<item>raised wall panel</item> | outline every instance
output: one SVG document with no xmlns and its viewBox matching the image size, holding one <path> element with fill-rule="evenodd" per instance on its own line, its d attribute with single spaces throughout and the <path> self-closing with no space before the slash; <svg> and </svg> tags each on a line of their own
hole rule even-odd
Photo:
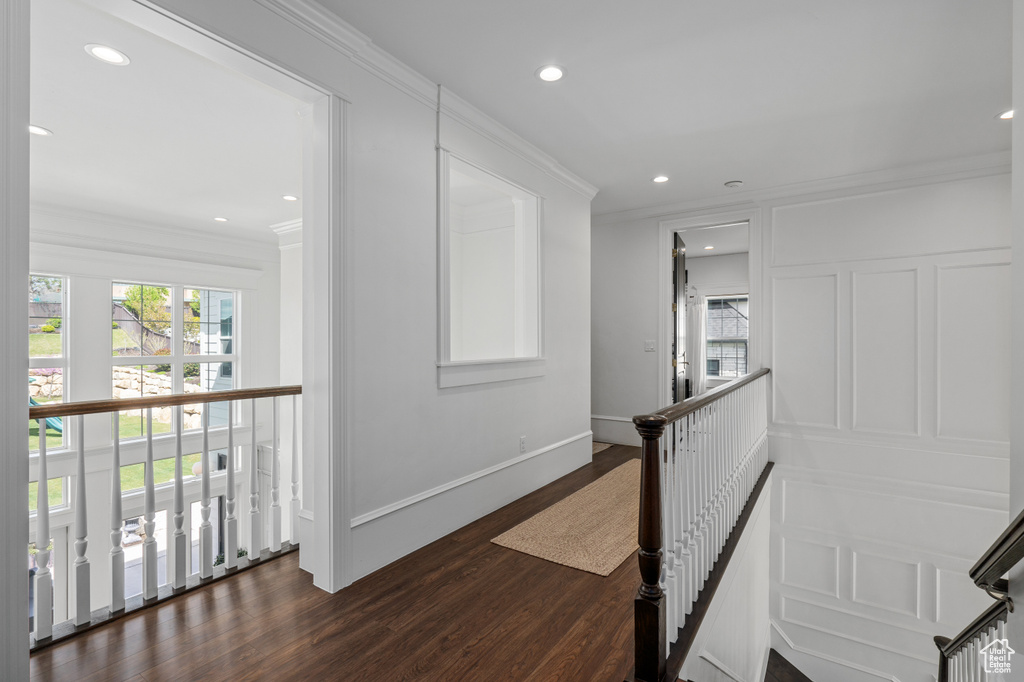
<svg viewBox="0 0 1024 682">
<path fill-rule="evenodd" d="M 936 500 L 914 498 L 796 480 L 785 480 L 783 487 L 783 524 L 790 525 L 904 548 L 908 551 L 937 551 L 969 561 L 974 561 L 981 555 L 1006 524 L 1005 511 L 950 504 Z M 932 520 L 923 524 L 922 519 Z"/>
<path fill-rule="evenodd" d="M 937 620 L 941 625 L 942 634 L 949 636 L 962 630 L 976 617 L 992 604 L 990 597 L 976 586 L 970 578 L 966 567 L 962 570 L 938 569 L 936 580 Z"/>
<path fill-rule="evenodd" d="M 839 548 L 785 537 L 782 540 L 782 583 L 789 586 L 807 590 L 838 598 Z"/>
<path fill-rule="evenodd" d="M 777 266 L 888 258 L 1008 247 L 1010 243 L 1009 175 L 1000 175 L 780 206 L 772 209 L 772 240 L 771 265 Z"/>
<path fill-rule="evenodd" d="M 852 593 L 854 602 L 899 613 L 904 613 L 915 617 L 919 617 L 920 567 L 919 563 L 912 563 L 856 551 L 853 552 Z"/>
<path fill-rule="evenodd" d="M 913 435 L 918 435 L 919 391 L 918 351 L 919 329 L 917 273 L 915 269 L 889 272 L 854 272 L 852 278 L 853 314 L 853 429 Z"/>
<path fill-rule="evenodd" d="M 811 276 L 773 279 L 772 321 L 773 419 L 776 423 L 806 426 L 838 428 L 837 370 L 838 366 L 837 309 L 837 275 L 832 275 Z"/>
<path fill-rule="evenodd" d="M 1009 440 L 1010 360 L 1010 264 L 988 264 L 937 268 L 938 436 L 948 438 L 1005 442 Z"/>
</svg>

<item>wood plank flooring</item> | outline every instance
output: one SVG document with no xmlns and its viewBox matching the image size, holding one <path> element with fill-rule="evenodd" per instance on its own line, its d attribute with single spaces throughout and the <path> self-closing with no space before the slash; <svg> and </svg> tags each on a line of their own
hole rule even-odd
<svg viewBox="0 0 1024 682">
<path fill-rule="evenodd" d="M 31 680 L 48 680 L 156 682 L 166 680 L 505 680 L 622 681 L 632 668 L 632 602 L 640 576 L 633 556 L 606 578 L 565 567 L 492 544 L 490 539 L 579 489 L 629 459 L 639 457 L 639 448 L 614 446 L 594 456 L 594 462 L 372 574 L 332 596 L 314 588 L 310 575 L 299 570 L 296 553 L 38 652 L 31 657 Z"/>
</svg>

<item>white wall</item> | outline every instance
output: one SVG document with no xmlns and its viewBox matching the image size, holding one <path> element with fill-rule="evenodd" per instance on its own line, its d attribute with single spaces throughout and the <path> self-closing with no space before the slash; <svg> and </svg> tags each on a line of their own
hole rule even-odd
<svg viewBox="0 0 1024 682">
<path fill-rule="evenodd" d="M 772 370 L 772 409 L 769 440 L 776 469 L 773 522 L 771 615 L 777 629 L 774 644 L 813 679 L 856 680 L 894 676 L 903 682 L 929 679 L 938 660 L 931 637 L 958 633 L 991 601 L 968 580 L 967 571 L 1007 523 L 1009 446 L 1009 179 L 1004 172 L 984 171 L 847 188 L 798 197 L 759 197 L 747 207 L 759 211 L 764 248 L 760 256 L 763 295 L 761 356 Z M 656 312 L 638 304 L 627 314 L 622 346 L 597 344 L 597 337 L 617 324 L 612 301 L 656 301 L 658 291 L 648 273 L 657 269 L 656 232 L 664 216 L 595 219 L 594 261 L 615 252 L 622 267 L 608 270 L 594 297 L 594 412 L 619 417 L 657 408 L 658 375 L 632 339 L 656 328 Z M 616 365 L 614 382 L 602 367 Z"/>
<path fill-rule="evenodd" d="M 559 168 L 558 164 L 448 93 L 443 96 L 442 146 L 543 196 L 543 376 L 439 390 L 437 371 L 435 85 L 379 51 L 357 33 L 302 5 L 297 13 L 310 12 L 302 30 L 261 5 L 237 0 L 199 5 L 185 0 L 160 0 L 159 5 L 184 16 L 344 98 L 346 147 L 342 183 L 331 199 L 344 206 L 343 261 L 330 264 L 343 280 L 345 314 L 335 351 L 344 353 L 345 423 L 338 424 L 335 450 L 320 454 L 345 470 L 347 486 L 324 529 L 337 534 L 337 525 L 352 522 L 350 578 L 362 576 L 590 460 L 589 200 L 595 190 Z M 526 435 L 526 452 L 520 452 L 520 437 Z"/>
<path fill-rule="evenodd" d="M 749 272 L 749 259 L 747 253 L 704 256 L 697 258 L 687 258 L 686 263 L 689 285 L 703 291 L 705 288 L 724 285 L 737 285 L 748 286 Z M 728 293 L 748 293 L 745 287 Z"/>
<path fill-rule="evenodd" d="M 771 522 L 772 477 L 770 476 L 758 499 L 701 626 L 680 672 L 679 679 L 707 682 L 760 682 L 764 681 L 771 638 L 769 623 L 769 553 Z"/>
</svg>

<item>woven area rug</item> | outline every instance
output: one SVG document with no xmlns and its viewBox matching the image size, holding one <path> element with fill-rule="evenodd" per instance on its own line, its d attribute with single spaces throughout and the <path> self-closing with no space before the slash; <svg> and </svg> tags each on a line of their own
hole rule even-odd
<svg viewBox="0 0 1024 682">
<path fill-rule="evenodd" d="M 611 447 L 612 444 L 594 441 L 592 444 L 592 455 L 600 452 Z"/>
<path fill-rule="evenodd" d="M 639 513 L 639 486 L 641 465 L 639 460 L 632 460 L 492 540 L 496 544 L 560 564 L 604 576 L 608 575 L 636 551 Z"/>
</svg>

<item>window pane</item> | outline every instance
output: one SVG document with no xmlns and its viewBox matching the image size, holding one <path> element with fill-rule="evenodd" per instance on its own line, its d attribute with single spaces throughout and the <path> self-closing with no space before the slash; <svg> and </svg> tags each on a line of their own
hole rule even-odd
<svg viewBox="0 0 1024 682">
<path fill-rule="evenodd" d="M 29 316 L 28 325 L 30 357 L 62 357 L 63 301 L 63 292 L 64 284 L 62 278 L 31 275 L 29 286 Z"/>
<path fill-rule="evenodd" d="M 63 370 L 59 368 L 39 368 L 28 370 L 28 388 L 30 405 L 40 405 L 63 402 Z M 46 442 L 48 450 L 56 449 L 63 446 L 63 419 L 59 417 L 53 417 L 46 420 Z M 39 423 L 34 420 L 29 420 L 29 451 L 34 452 L 39 450 Z"/>
<path fill-rule="evenodd" d="M 112 398 L 123 399 L 157 395 L 170 395 L 172 391 L 170 365 L 133 365 L 112 367 Z M 141 410 L 120 411 L 120 437 L 124 439 L 144 436 L 146 426 L 145 413 Z M 153 431 L 154 435 L 172 431 L 172 407 L 153 408 Z"/>
<path fill-rule="evenodd" d="M 233 353 L 233 322 L 234 296 L 233 292 L 201 289 L 185 289 L 184 321 L 184 354 L 189 355 L 220 355 Z"/>
<path fill-rule="evenodd" d="M 50 508 L 52 508 L 64 505 L 64 478 L 52 478 L 47 481 L 48 496 L 47 494 L 48 503 Z M 29 501 L 28 508 L 31 513 L 37 512 L 37 501 L 38 483 L 34 481 L 29 483 Z"/>
<path fill-rule="evenodd" d="M 144 481 L 145 463 L 121 466 L 121 479 L 122 493 L 143 489 Z M 172 482 L 174 478 L 175 459 L 172 457 L 154 460 L 154 486 Z M 182 466 L 183 480 L 188 480 L 200 474 L 199 462 L 201 457 L 200 452 L 182 456 Z"/>
<path fill-rule="evenodd" d="M 112 346 L 114 356 L 170 355 L 172 332 L 171 328 L 172 314 L 170 289 L 166 287 L 125 283 L 114 283 L 112 289 Z"/>
<path fill-rule="evenodd" d="M 186 393 L 202 393 L 214 391 L 228 390 L 234 387 L 232 362 L 208 363 L 184 363 L 184 384 Z M 196 429 L 202 426 L 202 414 L 205 408 L 210 410 L 210 427 L 227 425 L 230 412 L 230 403 L 226 402 L 186 405 L 184 409 L 185 429 Z"/>
</svg>

